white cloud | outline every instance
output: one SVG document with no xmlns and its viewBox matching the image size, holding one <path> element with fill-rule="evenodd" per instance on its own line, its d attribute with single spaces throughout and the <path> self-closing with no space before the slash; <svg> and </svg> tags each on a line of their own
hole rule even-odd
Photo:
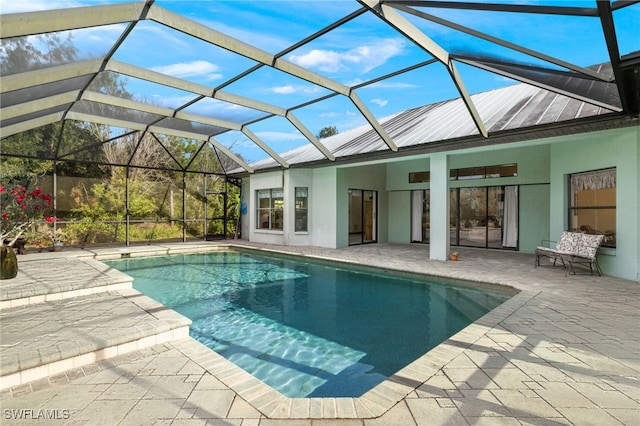
<svg viewBox="0 0 640 426">
<path fill-rule="evenodd" d="M 256 133 L 257 136 L 264 141 L 276 142 L 281 141 L 306 140 L 306 139 L 302 134 L 293 132 L 292 133 L 286 132 L 265 131 L 261 131 Z"/>
<path fill-rule="evenodd" d="M 314 49 L 300 55 L 290 55 L 289 61 L 306 68 L 314 68 L 324 72 L 334 73 L 349 70 L 355 69 L 360 72 L 365 73 L 387 62 L 389 59 L 402 53 L 406 43 L 404 39 L 393 38 L 391 39 L 382 39 L 370 44 L 357 47 L 353 49 L 341 52 L 333 50 L 328 50 Z"/>
<path fill-rule="evenodd" d="M 334 112 L 330 112 L 328 113 L 323 113 L 319 115 L 322 118 L 333 118 L 338 117 L 342 115 L 341 113 Z"/>
<path fill-rule="evenodd" d="M 383 107 L 387 105 L 388 104 L 388 100 L 386 100 L 375 98 L 376 99 L 371 99 L 370 102 L 378 105 L 381 107 Z"/>
<path fill-rule="evenodd" d="M 415 88 L 420 86 L 411 83 L 397 82 L 379 81 L 368 86 L 366 88 L 387 89 L 400 89 Z"/>
<path fill-rule="evenodd" d="M 290 85 L 286 85 L 282 86 L 272 87 L 269 91 L 276 94 L 288 95 L 293 94 L 299 93 L 308 94 L 315 94 L 321 91 L 321 88 L 313 85 L 300 85 L 296 86 Z"/>
<path fill-rule="evenodd" d="M 271 90 L 275 93 L 280 94 L 292 94 L 296 92 L 296 90 L 293 86 L 289 85 L 285 86 L 275 87 Z"/>
<path fill-rule="evenodd" d="M 51 1 L 47 0 L 41 1 L 27 1 L 5 0 L 0 0 L 0 9 L 3 14 L 48 10 L 67 8 L 81 6 L 77 2 L 67 1 Z"/>
<path fill-rule="evenodd" d="M 222 75 L 215 72 L 219 70 L 218 66 L 207 61 L 199 60 L 190 62 L 171 64 L 171 65 L 155 67 L 151 70 L 172 76 L 182 78 L 198 76 L 207 76 L 208 81 L 222 78 Z"/>
</svg>

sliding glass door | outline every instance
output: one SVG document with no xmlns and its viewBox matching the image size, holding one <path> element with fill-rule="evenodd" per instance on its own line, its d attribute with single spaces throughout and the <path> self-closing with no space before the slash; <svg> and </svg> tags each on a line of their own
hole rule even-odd
<svg viewBox="0 0 640 426">
<path fill-rule="evenodd" d="M 417 242 L 428 243 L 430 236 L 430 195 L 429 190 L 412 190 L 411 211 L 411 242 Z"/>
<path fill-rule="evenodd" d="M 491 186 L 493 187 L 461 188 L 451 190 L 451 201 L 455 208 L 451 208 L 451 220 L 452 228 L 450 244 L 453 245 L 488 248 L 517 248 L 518 234 L 518 192 L 516 186 Z"/>
<path fill-rule="evenodd" d="M 377 191 L 350 189 L 349 192 L 349 245 L 377 242 Z"/>
<path fill-rule="evenodd" d="M 518 186 L 493 186 L 491 187 L 457 188 L 450 190 L 450 245 L 455 246 L 463 246 L 489 248 L 517 248 L 518 240 Z M 429 190 L 424 190 L 412 191 L 411 220 L 411 242 L 429 243 Z"/>
</svg>

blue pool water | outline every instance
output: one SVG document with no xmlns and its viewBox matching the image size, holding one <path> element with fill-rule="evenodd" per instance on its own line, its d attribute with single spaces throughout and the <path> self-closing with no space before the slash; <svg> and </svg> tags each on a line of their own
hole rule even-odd
<svg viewBox="0 0 640 426">
<path fill-rule="evenodd" d="M 446 285 L 426 281 L 401 278 L 322 264 L 234 251 L 218 251 L 207 253 L 113 260 L 104 262 L 134 277 L 134 288 L 193 320 L 190 335 L 288 397 L 358 397 L 509 298 L 510 293 Z"/>
</svg>

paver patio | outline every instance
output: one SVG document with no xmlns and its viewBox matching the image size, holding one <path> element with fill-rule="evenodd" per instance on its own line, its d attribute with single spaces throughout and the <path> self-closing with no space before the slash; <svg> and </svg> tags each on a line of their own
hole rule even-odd
<svg viewBox="0 0 640 426">
<path fill-rule="evenodd" d="M 461 262 L 428 261 L 428 246 L 379 244 L 333 250 L 310 247 L 269 246 L 242 242 L 247 247 L 275 250 L 446 277 L 512 286 L 522 292 L 427 354 L 421 362 L 388 380 L 387 388 L 376 388 L 365 398 L 278 398 L 225 363 L 193 339 L 181 337 L 131 350 L 18 385 L 1 387 L 2 424 L 42 424 L 48 415 L 51 423 L 86 424 L 157 424 L 314 425 L 330 424 L 353 425 L 525 425 L 640 425 L 640 283 L 604 276 L 566 276 L 561 268 L 534 268 L 534 255 L 513 252 L 461 249 Z M 124 253 L 176 251 L 211 247 L 219 243 L 195 243 L 21 255 L 18 279 L 0 282 L 2 361 L 23 340 L 37 338 L 24 329 L 24 339 L 17 338 L 11 314 L 27 309 L 64 306 L 65 300 L 41 300 L 32 286 L 64 287 L 70 276 L 75 281 L 83 274 L 106 293 L 99 298 L 117 300 L 132 290 L 108 288 L 113 272 L 88 259 L 94 256 L 118 256 Z M 29 302 L 28 297 L 39 304 L 11 307 L 6 298 Z M 70 292 L 71 301 L 92 296 Z M 51 269 L 43 278 L 43 269 L 56 264 L 65 266 Z M 125 314 L 130 311 L 119 303 L 117 310 Z M 153 315 L 154 309 L 145 304 L 146 313 Z"/>
</svg>

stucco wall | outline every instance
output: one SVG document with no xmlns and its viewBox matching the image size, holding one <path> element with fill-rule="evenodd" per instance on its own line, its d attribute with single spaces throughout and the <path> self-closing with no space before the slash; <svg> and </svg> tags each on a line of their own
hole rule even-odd
<svg viewBox="0 0 640 426">
<path fill-rule="evenodd" d="M 336 167 L 326 167 L 328 168 L 313 169 L 313 184 L 310 191 L 310 210 L 312 210 L 310 224 L 310 238 L 314 246 L 333 248 L 337 247 L 337 224 L 340 220 L 337 206 L 338 200 L 338 195 L 336 194 L 337 180 Z"/>
<path fill-rule="evenodd" d="M 568 197 L 567 176 L 572 173 L 614 167 L 617 171 L 617 249 L 601 249 L 600 262 L 606 274 L 640 281 L 640 207 L 640 186 L 638 179 L 640 168 L 640 130 L 636 127 L 490 147 L 468 151 L 454 151 L 449 153 L 449 168 L 457 168 L 514 163 L 518 163 L 518 176 L 513 177 L 449 182 L 451 187 L 509 185 L 520 185 L 519 251 L 533 252 L 542 239 L 555 240 L 568 226 Z M 248 223 L 252 229 L 249 233 L 253 241 L 277 244 L 308 244 L 324 247 L 346 247 L 348 243 L 348 189 L 374 190 L 378 192 L 378 242 L 410 243 L 410 190 L 415 189 L 429 189 L 429 183 L 410 184 L 407 177 L 410 172 L 429 170 L 429 155 L 423 155 L 417 158 L 392 160 L 386 163 L 338 167 L 334 166 L 311 169 L 299 169 L 257 174 L 250 177 L 249 192 L 242 194 L 248 205 Z M 286 182 L 285 201 L 285 220 L 290 231 L 255 231 L 255 193 L 256 189 L 281 187 Z M 309 233 L 293 233 L 294 186 L 305 186 L 309 188 Z"/>
<path fill-rule="evenodd" d="M 520 185 L 519 247 L 521 251 L 533 252 L 542 239 L 548 239 L 549 223 L 549 168 L 550 148 L 549 144 L 531 144 L 524 146 L 511 146 L 492 147 L 473 152 L 467 150 L 450 153 L 449 167 L 453 169 L 458 168 L 518 163 L 518 176 L 514 177 L 456 181 L 449 182 L 450 188 L 479 186 Z M 409 183 L 409 173 L 430 170 L 430 163 L 428 156 L 420 158 L 387 163 L 387 187 L 389 191 L 389 241 L 396 243 L 410 243 L 410 210 L 411 206 L 410 191 L 417 189 L 430 189 L 430 183 Z"/>
<path fill-rule="evenodd" d="M 604 248 L 600 250 L 599 260 L 604 273 L 636 281 L 640 281 L 640 235 L 638 222 L 639 214 L 639 176 L 640 128 L 635 127 L 625 129 L 597 132 L 569 137 L 551 145 L 550 176 L 551 180 L 550 199 L 550 239 L 556 240 L 562 231 L 568 228 L 568 187 L 567 180 L 569 174 L 612 167 L 616 167 L 617 177 L 616 198 L 616 221 L 617 245 L 616 249 Z"/>
</svg>

